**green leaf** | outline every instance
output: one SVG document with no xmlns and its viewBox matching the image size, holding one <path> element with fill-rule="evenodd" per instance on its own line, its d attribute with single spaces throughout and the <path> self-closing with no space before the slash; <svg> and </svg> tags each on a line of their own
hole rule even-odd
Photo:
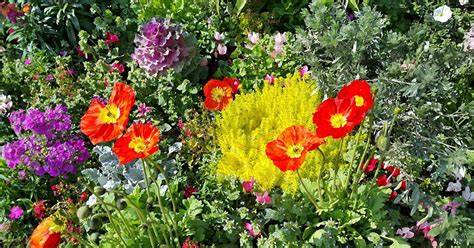
<svg viewBox="0 0 474 248">
<path fill-rule="evenodd" d="M 411 247 L 406 241 L 401 238 L 397 238 L 399 237 L 391 239 L 393 242 L 391 246 L 390 244 L 390 248 L 409 248 Z"/>
<path fill-rule="evenodd" d="M 235 8 L 235 12 L 234 12 L 237 17 L 241 12 L 245 6 L 247 2 L 247 0 L 237 0 L 236 4 L 234 10 Z"/>
</svg>

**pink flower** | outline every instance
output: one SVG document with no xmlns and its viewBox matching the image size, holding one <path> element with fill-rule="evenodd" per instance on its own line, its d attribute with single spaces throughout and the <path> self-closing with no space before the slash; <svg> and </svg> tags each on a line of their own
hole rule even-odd
<svg viewBox="0 0 474 248">
<path fill-rule="evenodd" d="M 223 81 L 228 83 L 227 84 L 231 87 L 231 88 L 234 94 L 236 94 L 237 93 L 240 86 L 240 83 L 237 78 L 230 78 L 224 77 Z"/>
<path fill-rule="evenodd" d="M 387 178 L 387 177 L 385 174 L 381 176 L 377 179 L 378 183 L 378 186 L 385 186 L 390 183 L 390 178 Z"/>
<path fill-rule="evenodd" d="M 51 75 L 48 75 L 46 78 L 47 81 L 51 81 L 55 78 Z"/>
<path fill-rule="evenodd" d="M 107 32 L 105 36 L 106 36 L 106 38 L 105 42 L 107 45 L 114 44 L 119 42 L 119 37 L 118 35 Z"/>
<path fill-rule="evenodd" d="M 30 65 L 32 62 L 32 60 L 30 59 L 26 59 L 24 62 L 25 65 Z"/>
<path fill-rule="evenodd" d="M 183 243 L 182 246 L 182 248 L 197 248 L 199 247 L 198 243 L 192 242 L 191 237 L 187 237 Z"/>
<path fill-rule="evenodd" d="M 264 80 L 268 81 L 269 84 L 273 85 L 274 83 L 275 77 L 273 75 L 267 74 L 264 79 Z"/>
<path fill-rule="evenodd" d="M 183 119 L 179 119 L 178 122 L 178 126 L 180 129 L 184 129 L 185 125 L 182 120 Z"/>
<path fill-rule="evenodd" d="M 72 76 L 76 74 L 76 70 L 73 68 L 71 68 L 67 70 L 66 73 L 68 76 Z"/>
<path fill-rule="evenodd" d="M 311 73 L 310 72 L 307 65 L 304 65 L 303 67 L 299 69 L 299 74 L 300 72 L 301 77 L 303 77 L 307 74 Z"/>
<path fill-rule="evenodd" d="M 109 84 L 109 80 L 110 79 L 106 78 L 104 80 L 104 87 L 107 88 Z"/>
<path fill-rule="evenodd" d="M 253 177 L 248 181 L 246 181 L 242 182 L 242 186 L 244 190 L 244 192 L 248 193 L 252 192 L 254 185 L 254 181 L 255 181 Z"/>
<path fill-rule="evenodd" d="M 225 55 L 227 52 L 227 47 L 225 45 L 221 44 L 219 44 L 217 48 L 218 54 L 221 55 Z"/>
<path fill-rule="evenodd" d="M 146 103 L 142 103 L 138 105 L 138 112 L 137 117 L 140 117 L 148 115 L 146 114 L 153 111 L 153 107 L 149 107 L 144 104 Z"/>
<path fill-rule="evenodd" d="M 23 214 L 23 209 L 21 207 L 17 206 L 10 208 L 9 218 L 13 220 L 16 220 L 21 218 Z"/>
<path fill-rule="evenodd" d="M 192 186 L 187 186 L 184 191 L 184 198 L 186 199 L 190 197 L 196 192 L 198 192 L 198 189 L 196 187 Z"/>
<path fill-rule="evenodd" d="M 225 35 L 216 31 L 214 34 L 214 39 L 217 41 L 222 41 L 225 37 Z"/>
<path fill-rule="evenodd" d="M 285 33 L 277 33 L 274 38 L 275 39 L 274 50 L 271 55 L 273 57 L 271 58 L 276 58 L 277 55 L 283 52 L 283 47 L 285 42 L 287 41 Z"/>
<path fill-rule="evenodd" d="M 414 233 L 410 230 L 412 229 L 408 227 L 404 227 L 402 228 L 397 230 L 396 234 L 401 236 L 401 237 L 405 239 L 409 239 L 413 237 L 414 237 Z"/>
<path fill-rule="evenodd" d="M 264 205 L 272 203 L 271 202 L 272 198 L 269 196 L 267 191 L 266 190 L 263 194 L 261 193 L 255 193 L 256 197 L 256 202 L 257 202 Z"/>
<path fill-rule="evenodd" d="M 110 68 L 109 73 L 111 73 L 116 70 L 121 74 L 124 72 L 124 65 L 120 63 L 116 62 L 117 63 L 113 63 L 111 66 L 111 70 Z"/>
<path fill-rule="evenodd" d="M 248 34 L 248 38 L 253 45 L 257 44 L 257 43 L 259 39 L 259 33 L 252 32 Z"/>
<path fill-rule="evenodd" d="M 258 233 L 255 233 L 254 227 L 252 226 L 254 225 L 249 222 L 246 222 L 244 225 L 245 227 L 249 232 L 252 237 L 255 238 L 261 235 L 261 231 L 259 229 Z"/>
<path fill-rule="evenodd" d="M 33 205 L 34 215 L 36 218 L 41 220 L 42 219 L 46 216 L 46 212 L 44 202 L 44 200 L 40 200 L 40 201 L 34 203 Z"/>
<path fill-rule="evenodd" d="M 441 208 L 446 211 L 450 211 L 450 213 L 451 217 L 455 217 L 457 208 L 462 205 L 461 203 L 454 201 L 453 201 L 446 204 Z"/>
<path fill-rule="evenodd" d="M 26 172 L 23 170 L 22 170 L 18 172 L 19 179 L 21 180 L 25 180 L 26 178 Z"/>
<path fill-rule="evenodd" d="M 80 57 L 85 57 L 85 54 L 81 49 L 79 45 L 77 46 L 75 47 L 77 48 L 75 48 L 77 52 Z"/>
</svg>

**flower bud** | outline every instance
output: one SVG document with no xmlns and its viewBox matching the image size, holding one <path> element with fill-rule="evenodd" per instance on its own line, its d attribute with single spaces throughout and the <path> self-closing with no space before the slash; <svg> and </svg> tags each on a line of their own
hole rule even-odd
<svg viewBox="0 0 474 248">
<path fill-rule="evenodd" d="M 382 151 L 387 151 L 389 146 L 389 139 L 383 135 L 381 135 L 377 138 L 377 142 L 376 144 L 378 149 L 380 149 Z"/>
<path fill-rule="evenodd" d="M 127 208 L 127 203 L 125 199 L 121 198 L 120 198 L 116 200 L 116 206 L 119 210 L 123 210 L 123 209 Z"/>
<path fill-rule="evenodd" d="M 94 186 L 94 193 L 100 196 L 104 194 L 105 194 L 106 191 L 105 188 L 104 188 L 100 186 L 96 186 L 95 188 Z"/>
<path fill-rule="evenodd" d="M 88 224 L 91 230 L 96 230 L 100 229 L 102 225 L 102 221 L 100 216 L 96 215 L 94 215 L 91 219 Z"/>
<path fill-rule="evenodd" d="M 96 232 L 94 233 L 93 233 L 89 236 L 89 240 L 94 243 L 97 244 L 99 244 L 100 238 L 100 234 Z"/>
<path fill-rule="evenodd" d="M 90 208 L 87 206 L 83 206 L 81 207 L 77 210 L 76 214 L 79 219 L 84 219 L 90 216 L 92 212 Z"/>
</svg>

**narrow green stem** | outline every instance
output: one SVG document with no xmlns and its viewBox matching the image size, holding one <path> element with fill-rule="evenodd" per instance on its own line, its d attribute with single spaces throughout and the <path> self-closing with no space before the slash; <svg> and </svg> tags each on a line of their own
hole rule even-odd
<svg viewBox="0 0 474 248">
<path fill-rule="evenodd" d="M 101 198 L 100 196 L 96 194 L 92 188 L 89 187 L 91 186 L 86 185 L 86 186 L 90 192 L 91 192 L 95 195 L 97 199 L 103 206 L 109 219 L 112 226 L 116 233 L 120 239 L 120 241 L 125 245 L 123 246 L 127 247 L 127 245 L 120 233 L 119 229 L 117 227 L 114 222 L 111 214 L 105 203 Z"/>
<path fill-rule="evenodd" d="M 346 179 L 344 183 L 343 188 L 344 190 L 347 189 L 348 183 L 349 183 L 349 179 L 351 176 L 354 167 L 354 163 L 353 165 L 355 159 L 356 153 L 359 143 L 360 138 L 363 128 L 364 121 L 363 120 L 361 124 L 360 124 L 358 132 L 356 138 L 356 143 L 353 149 L 353 151 L 351 161 L 349 165 L 349 170 L 347 174 Z"/>
<path fill-rule="evenodd" d="M 127 221 L 121 212 L 121 210 L 117 208 L 117 207 L 112 204 L 108 203 L 104 203 L 106 204 L 116 210 L 116 211 L 122 220 L 124 224 L 125 228 L 127 231 L 130 237 L 133 237 L 133 233 L 130 228 L 127 222 Z"/>
<path fill-rule="evenodd" d="M 334 178 L 333 183 L 334 181 L 334 187 L 335 189 L 338 188 L 337 183 L 337 177 L 339 169 L 339 165 L 340 157 L 344 141 L 343 137 L 342 139 L 339 139 L 339 146 L 338 151 L 335 162 L 336 169 L 335 170 Z"/>
<path fill-rule="evenodd" d="M 147 201 L 148 202 L 149 197 L 150 199 L 150 194 L 149 189 L 150 185 L 148 180 L 147 169 L 146 163 L 144 159 L 142 159 L 142 164 L 144 175 L 145 183 L 146 185 Z M 156 247 L 156 245 L 153 237 L 151 236 L 150 235 L 150 239 L 152 247 Z M 145 211 L 148 219 L 149 212 L 147 206 L 145 206 Z M 154 231 L 156 234 L 155 228 L 153 223 L 150 223 L 153 229 L 153 233 Z M 165 238 L 165 241 L 169 247 L 169 244 Z"/>
<path fill-rule="evenodd" d="M 174 197 L 171 191 L 171 184 L 170 184 L 167 176 L 163 168 L 159 165 L 157 165 L 158 168 L 163 175 L 165 179 L 166 184 L 168 185 L 168 189 L 167 191 L 170 197 L 172 203 L 173 209 L 174 214 L 176 214 L 176 202 Z"/>
<path fill-rule="evenodd" d="M 305 192 L 312 203 L 314 205 L 317 210 L 318 208 L 318 207 L 316 202 L 313 197 L 308 190 L 301 177 L 299 173 L 299 170 L 296 170 L 297 175 L 299 180 L 305 191 Z"/>
<path fill-rule="evenodd" d="M 322 195 L 321 180 L 321 174 L 322 168 L 325 164 L 326 162 L 326 157 L 323 151 L 318 147 L 317 149 L 320 154 L 321 154 L 323 161 L 319 168 L 318 172 L 317 183 L 319 199 L 321 203 L 325 201 L 324 200 Z"/>
</svg>

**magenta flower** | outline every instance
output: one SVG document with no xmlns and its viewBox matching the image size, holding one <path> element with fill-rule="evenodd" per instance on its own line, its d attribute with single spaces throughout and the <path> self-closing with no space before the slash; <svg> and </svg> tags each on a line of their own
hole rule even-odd
<svg viewBox="0 0 474 248">
<path fill-rule="evenodd" d="M 269 195 L 267 191 L 266 190 L 263 194 L 261 193 L 255 193 L 256 197 L 256 202 L 257 202 L 263 205 L 270 204 L 272 199 Z"/>
<path fill-rule="evenodd" d="M 71 68 L 67 70 L 66 73 L 68 76 L 72 76 L 76 74 L 76 70 L 73 68 Z"/>
<path fill-rule="evenodd" d="M 115 44 L 119 42 L 119 37 L 118 35 L 107 32 L 105 36 L 106 36 L 105 44 L 106 43 L 108 45 Z"/>
<path fill-rule="evenodd" d="M 22 170 L 18 172 L 18 176 L 20 180 L 25 180 L 26 178 L 26 172 L 23 170 Z"/>
<path fill-rule="evenodd" d="M 25 65 L 30 65 L 32 62 L 32 60 L 30 59 L 26 59 L 24 62 Z"/>
<path fill-rule="evenodd" d="M 10 210 L 9 218 L 13 220 L 17 220 L 21 218 L 23 214 L 23 209 L 21 207 L 17 206 L 13 207 Z"/>
<path fill-rule="evenodd" d="M 181 118 L 180 120 L 179 118 L 178 123 L 178 127 L 181 129 L 183 129 L 185 126 Z"/>
<path fill-rule="evenodd" d="M 397 230 L 396 234 L 401 236 L 401 237 L 405 239 L 409 239 L 413 237 L 414 237 L 414 233 L 410 230 L 412 229 L 408 227 L 404 227 L 402 228 Z"/>
<path fill-rule="evenodd" d="M 109 73 L 111 73 L 116 70 L 121 74 L 124 72 L 124 65 L 120 63 L 116 62 L 116 63 L 111 64 L 113 65 L 108 65 L 112 67 L 111 68 L 109 71 Z"/>
<path fill-rule="evenodd" d="M 450 211 L 450 213 L 451 217 L 455 217 L 458 206 L 459 208 L 462 204 L 461 203 L 454 201 L 453 201 L 446 204 L 441 208 L 446 211 Z"/>
<path fill-rule="evenodd" d="M 246 181 L 242 182 L 242 186 L 244 190 L 244 192 L 248 193 L 252 192 L 254 185 L 254 183 L 255 181 L 253 177 L 248 181 Z"/>
<path fill-rule="evenodd" d="M 259 229 L 257 234 L 254 229 L 253 224 L 249 223 L 251 222 L 246 222 L 244 225 L 245 227 L 249 232 L 252 237 L 255 238 L 261 235 L 261 231 Z"/>
<path fill-rule="evenodd" d="M 51 81 L 55 78 L 51 75 L 48 75 L 46 78 L 47 81 Z"/>
<path fill-rule="evenodd" d="M 227 52 L 227 47 L 225 45 L 221 44 L 219 44 L 217 48 L 218 54 L 221 55 L 225 55 Z"/>
<path fill-rule="evenodd" d="M 304 65 L 303 67 L 299 69 L 299 74 L 300 72 L 301 77 L 303 77 L 307 74 L 311 73 L 310 72 L 307 65 Z"/>
<path fill-rule="evenodd" d="M 274 84 L 275 76 L 268 74 L 267 74 L 264 79 L 265 80 L 267 80 L 269 84 L 273 85 Z"/>
<path fill-rule="evenodd" d="M 63 57 L 67 55 L 68 52 L 64 50 L 60 50 L 62 51 L 59 51 L 59 55 Z"/>
<path fill-rule="evenodd" d="M 80 57 L 85 57 L 85 54 L 81 49 L 79 45 L 75 47 L 76 51 Z"/>
<path fill-rule="evenodd" d="M 148 115 L 146 114 L 153 111 L 153 107 L 149 107 L 144 104 L 146 103 L 142 103 L 138 105 L 138 112 L 137 117 L 142 117 Z"/>
</svg>

